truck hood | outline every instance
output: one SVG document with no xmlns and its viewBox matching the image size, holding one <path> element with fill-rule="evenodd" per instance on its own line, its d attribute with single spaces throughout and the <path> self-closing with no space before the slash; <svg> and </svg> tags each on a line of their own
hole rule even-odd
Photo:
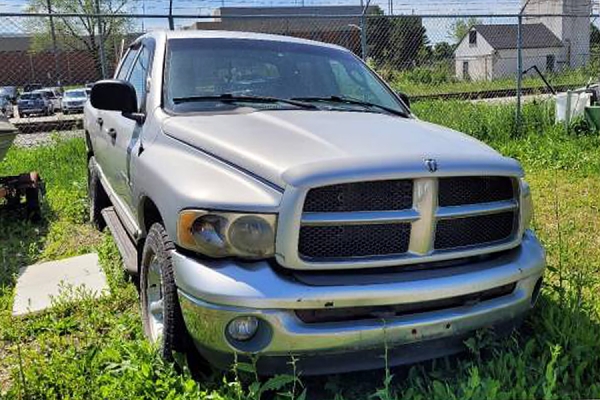
<svg viewBox="0 0 600 400">
<path fill-rule="evenodd" d="M 523 175 L 520 166 L 513 160 L 503 157 L 490 147 L 467 135 L 416 119 L 409 119 L 383 114 L 360 112 L 292 110 L 272 110 L 221 114 L 178 116 L 170 117 L 164 121 L 163 128 L 166 134 L 247 171 L 280 187 L 290 184 L 300 186 L 321 180 L 326 182 L 329 177 L 340 175 L 357 177 L 365 173 L 382 177 L 410 174 L 414 177 L 433 173 L 424 160 L 435 159 L 440 170 L 434 172 L 439 175 L 498 174 Z"/>
</svg>

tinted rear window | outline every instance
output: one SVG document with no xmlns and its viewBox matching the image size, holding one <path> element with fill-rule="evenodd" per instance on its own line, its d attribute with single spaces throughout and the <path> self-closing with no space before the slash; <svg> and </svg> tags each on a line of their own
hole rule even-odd
<svg viewBox="0 0 600 400">
<path fill-rule="evenodd" d="M 33 99 L 37 99 L 41 98 L 41 94 L 39 93 L 27 93 L 21 95 L 21 99 L 29 100 Z"/>
</svg>

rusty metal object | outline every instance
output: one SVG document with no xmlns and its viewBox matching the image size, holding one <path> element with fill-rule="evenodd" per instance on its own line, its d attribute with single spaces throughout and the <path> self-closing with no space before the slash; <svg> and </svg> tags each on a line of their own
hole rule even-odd
<svg viewBox="0 0 600 400">
<path fill-rule="evenodd" d="M 44 190 L 44 185 L 38 173 L 34 171 L 17 175 L 11 176 L 0 177 L 0 207 L 11 209 L 22 209 L 26 210 L 26 215 L 29 220 L 38 221 L 41 217 L 41 200 Z M 0 119 L 0 162 L 4 158 L 18 131 L 5 119 Z"/>
</svg>

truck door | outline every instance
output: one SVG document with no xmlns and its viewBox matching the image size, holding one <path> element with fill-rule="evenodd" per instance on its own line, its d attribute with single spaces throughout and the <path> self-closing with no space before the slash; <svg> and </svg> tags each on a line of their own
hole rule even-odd
<svg viewBox="0 0 600 400">
<path fill-rule="evenodd" d="M 108 141 L 108 164 L 111 171 L 109 178 L 111 186 L 117 195 L 129 209 L 133 216 L 137 213 L 133 205 L 130 166 L 132 158 L 137 156 L 136 150 L 144 125 L 123 116 L 117 112 L 106 112 L 107 116 L 104 122 L 105 135 Z M 154 49 L 152 40 L 146 40 L 140 45 L 137 56 L 126 79 L 132 84 L 136 91 L 139 112 L 146 113 L 146 103 L 147 85 Z"/>
<path fill-rule="evenodd" d="M 105 120 L 111 112 L 100 110 L 92 107 L 88 104 L 85 111 L 86 128 L 90 134 L 90 138 L 94 149 L 94 155 L 103 172 L 108 180 L 111 181 L 110 176 L 112 172 L 109 163 L 110 156 L 109 152 L 113 149 L 112 138 L 108 136 L 105 124 Z M 137 57 L 140 46 L 139 43 L 131 46 L 128 50 L 117 69 L 115 76 L 116 79 L 125 80 L 129 75 L 133 63 Z"/>
</svg>

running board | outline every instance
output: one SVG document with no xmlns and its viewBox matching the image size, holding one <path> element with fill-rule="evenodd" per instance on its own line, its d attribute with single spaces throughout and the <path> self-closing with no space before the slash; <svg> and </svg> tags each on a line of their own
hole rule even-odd
<svg viewBox="0 0 600 400">
<path fill-rule="evenodd" d="M 133 242 L 126 231 L 121 221 L 115 211 L 113 207 L 109 207 L 102 210 L 102 215 L 113 237 L 122 257 L 123 263 L 127 272 L 134 274 L 138 274 L 137 261 L 137 250 Z"/>
</svg>

